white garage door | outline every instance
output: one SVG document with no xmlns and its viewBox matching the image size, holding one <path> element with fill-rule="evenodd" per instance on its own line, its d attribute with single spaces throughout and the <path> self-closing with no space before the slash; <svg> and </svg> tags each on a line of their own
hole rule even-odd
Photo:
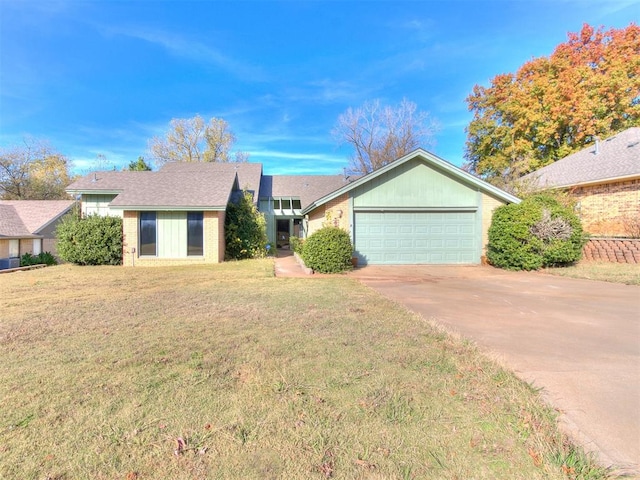
<svg viewBox="0 0 640 480">
<path fill-rule="evenodd" d="M 475 264 L 480 262 L 480 246 L 481 240 L 475 212 L 355 212 L 355 248 L 361 264 Z"/>
</svg>

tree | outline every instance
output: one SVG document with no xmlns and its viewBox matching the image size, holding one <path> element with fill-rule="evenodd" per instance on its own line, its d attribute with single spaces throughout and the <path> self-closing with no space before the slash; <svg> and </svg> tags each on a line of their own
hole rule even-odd
<svg viewBox="0 0 640 480">
<path fill-rule="evenodd" d="M 535 58 L 526 63 L 514 74 L 500 74 L 493 78 L 489 87 L 475 86 L 472 93 L 466 100 L 474 116 L 467 129 L 466 158 L 465 169 L 498 184 L 508 182 L 584 148 L 598 137 L 604 138 L 640 123 L 640 28 L 633 23 L 624 29 L 613 29 L 603 32 L 585 24 L 579 33 L 569 33 L 567 42 L 560 44 L 549 57 Z"/>
<path fill-rule="evenodd" d="M 69 198 L 65 191 L 66 187 L 71 183 L 72 179 L 69 173 L 69 163 L 65 156 L 55 151 L 45 142 L 27 139 L 22 146 L 18 146 L 0 151 L 0 199 L 41 200 L 64 199 Z"/>
<path fill-rule="evenodd" d="M 229 260 L 237 260 L 261 257 L 266 254 L 267 234 L 265 217 L 257 208 L 251 195 L 244 190 L 238 198 L 234 198 L 228 205 L 225 217 L 225 241 L 226 245 L 225 258 Z"/>
<path fill-rule="evenodd" d="M 434 143 L 433 138 L 437 128 L 435 123 L 426 112 L 418 111 L 416 104 L 404 99 L 395 107 L 381 105 L 378 99 L 366 102 L 362 106 L 354 109 L 350 108 L 339 116 L 337 123 L 332 132 L 335 139 L 341 144 L 347 143 L 353 147 L 354 151 L 351 157 L 349 169 L 352 173 L 365 174 L 380 168 L 420 147 L 427 148 Z"/>
<path fill-rule="evenodd" d="M 138 161 L 131 161 L 128 166 L 128 167 L 123 170 L 134 171 L 151 171 L 152 167 L 148 164 L 146 162 L 142 156 L 139 156 L 137 160 Z"/>
<path fill-rule="evenodd" d="M 181 119 L 171 119 L 170 128 L 164 137 L 154 137 L 149 144 L 149 148 L 155 160 L 160 164 L 168 162 L 231 162 L 231 148 L 235 144 L 236 138 L 225 119 L 211 118 L 207 124 L 201 116 L 197 115 L 193 118 Z M 234 161 L 244 161 L 248 160 L 248 154 L 244 152 L 235 152 Z"/>
</svg>

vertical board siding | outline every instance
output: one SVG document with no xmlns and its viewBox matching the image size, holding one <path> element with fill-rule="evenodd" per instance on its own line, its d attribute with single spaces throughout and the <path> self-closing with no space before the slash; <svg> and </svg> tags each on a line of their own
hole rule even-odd
<svg viewBox="0 0 640 480">
<path fill-rule="evenodd" d="M 187 231 L 186 212 L 177 212 L 167 211 L 167 212 L 157 212 L 157 256 L 163 258 L 181 258 L 187 256 Z"/>
<path fill-rule="evenodd" d="M 445 172 L 434 169 L 418 159 L 416 159 L 399 166 L 361 186 L 355 188 L 352 194 L 354 201 L 354 208 L 365 207 L 409 208 L 422 207 L 464 207 L 477 206 L 477 194 L 475 189 L 462 183 Z"/>
<path fill-rule="evenodd" d="M 113 216 L 122 216 L 122 211 L 111 211 L 108 204 L 118 195 L 112 194 L 82 194 L 81 208 L 83 216 L 95 214 L 102 216 L 112 215 Z"/>
</svg>

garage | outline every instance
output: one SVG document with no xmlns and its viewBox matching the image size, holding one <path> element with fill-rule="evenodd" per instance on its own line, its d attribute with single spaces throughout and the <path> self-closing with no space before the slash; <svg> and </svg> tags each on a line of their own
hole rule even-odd
<svg viewBox="0 0 640 480">
<path fill-rule="evenodd" d="M 476 264 L 480 262 L 479 231 L 476 211 L 437 211 L 395 212 L 391 211 L 375 212 L 356 212 L 354 220 L 354 240 L 356 253 L 360 265 L 373 264 Z"/>
<path fill-rule="evenodd" d="M 485 253 L 493 211 L 502 205 L 520 202 L 518 198 L 474 176 L 428 152 L 419 149 L 362 177 L 351 179 L 346 177 L 343 187 L 311 203 L 301 212 L 305 219 L 308 234 L 328 225 L 346 229 L 351 236 L 358 265 L 437 265 L 454 264 L 479 265 Z"/>
</svg>

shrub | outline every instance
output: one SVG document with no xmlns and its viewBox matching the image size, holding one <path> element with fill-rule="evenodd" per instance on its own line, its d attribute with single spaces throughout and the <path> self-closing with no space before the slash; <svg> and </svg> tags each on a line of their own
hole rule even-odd
<svg viewBox="0 0 640 480">
<path fill-rule="evenodd" d="M 292 251 L 300 255 L 302 255 L 304 244 L 304 240 L 294 236 L 293 236 L 289 238 L 290 246 L 290 247 Z"/>
<path fill-rule="evenodd" d="M 53 255 L 49 252 L 42 252 L 37 255 L 33 255 L 29 253 L 22 254 L 20 265 L 22 266 L 26 266 L 44 264 L 48 266 L 57 265 L 57 261 Z"/>
<path fill-rule="evenodd" d="M 527 198 L 519 204 L 512 204 L 499 207 L 494 213 L 489 232 L 489 241 L 487 251 L 488 262 L 497 267 L 514 270 L 532 270 L 544 267 L 568 265 L 577 261 L 581 258 L 583 248 L 586 239 L 579 220 L 570 207 L 564 205 L 550 194 L 539 194 Z"/>
<path fill-rule="evenodd" d="M 82 219 L 72 213 L 63 218 L 56 230 L 58 255 L 62 260 L 80 265 L 120 265 L 122 261 L 123 238 L 122 233 L 122 219 L 118 217 L 91 215 Z"/>
<path fill-rule="evenodd" d="M 237 260 L 261 257 L 265 256 L 267 251 L 266 246 L 268 241 L 266 231 L 266 221 L 263 214 L 258 211 L 252 200 L 252 196 L 245 191 L 237 201 L 229 203 L 226 213 L 225 222 L 225 239 L 226 243 L 225 258 L 228 260 Z"/>
<path fill-rule="evenodd" d="M 313 233 L 304 243 L 302 257 L 306 266 L 321 273 L 337 273 L 350 269 L 352 266 L 351 261 L 353 250 L 349 235 L 345 230 L 337 227 L 324 227 Z"/>
</svg>

